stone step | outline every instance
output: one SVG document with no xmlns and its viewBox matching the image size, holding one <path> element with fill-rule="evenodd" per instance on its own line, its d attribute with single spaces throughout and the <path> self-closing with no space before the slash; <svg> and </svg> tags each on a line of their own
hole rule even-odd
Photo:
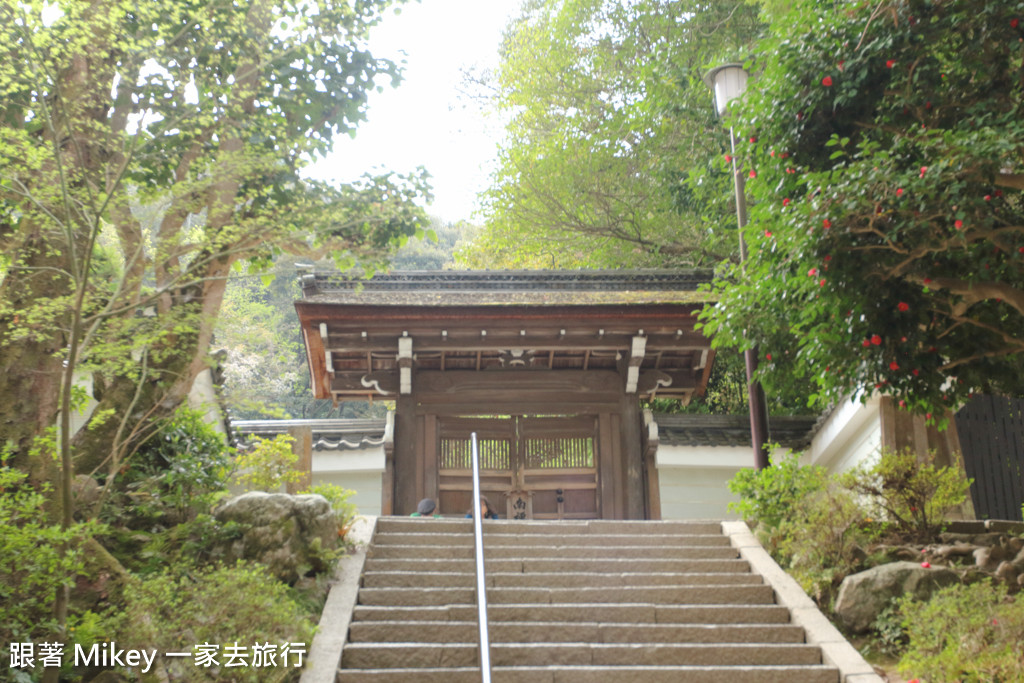
<svg viewBox="0 0 1024 683">
<path fill-rule="evenodd" d="M 725 624 L 790 624 L 790 615 L 786 608 L 779 605 L 690 605 L 553 603 L 537 605 L 517 604 L 488 605 L 489 622 L 492 626 L 507 622 L 548 622 L 660 624 L 693 624 L 702 625 Z M 475 605 L 403 606 L 386 606 L 356 605 L 353 615 L 353 623 L 361 621 L 451 621 L 476 623 L 477 609 Z"/>
<path fill-rule="evenodd" d="M 619 534 L 634 535 L 643 534 L 718 535 L 722 533 L 721 523 L 716 521 L 633 521 L 611 520 L 580 520 L 556 522 L 549 521 L 504 520 L 489 520 L 484 524 L 485 535 L 489 532 L 513 534 L 546 534 L 560 536 L 579 534 Z M 377 523 L 377 533 L 433 531 L 437 533 L 454 532 L 472 533 L 472 519 L 448 518 L 443 519 L 399 517 L 379 517 Z"/>
<path fill-rule="evenodd" d="M 769 585 L 712 585 L 675 587 L 657 586 L 561 588 L 494 588 L 487 591 L 488 604 L 502 604 L 522 602 L 535 604 L 571 602 L 596 603 L 724 604 L 770 604 L 774 602 L 774 591 Z M 475 590 L 471 588 L 362 588 L 359 592 L 359 603 L 366 605 L 384 605 L 407 606 L 462 604 L 475 603 Z"/>
<path fill-rule="evenodd" d="M 552 621 L 511 621 L 489 623 L 491 643 L 524 643 L 665 644 L 801 644 L 805 642 L 803 628 L 788 624 L 652 624 Z M 476 643 L 478 636 L 477 622 L 467 621 L 356 621 L 350 625 L 349 639 L 351 643 Z"/>
<path fill-rule="evenodd" d="M 524 559 L 529 558 L 562 559 L 733 559 L 740 557 L 738 551 L 728 546 L 649 547 L 645 546 L 602 546 L 521 545 L 489 547 L 485 548 L 485 557 L 493 559 Z M 375 544 L 369 551 L 369 558 L 394 559 L 469 559 L 474 557 L 473 546 L 385 545 L 379 546 Z"/>
<path fill-rule="evenodd" d="M 488 587 L 589 587 L 663 586 L 760 584 L 764 582 L 760 576 L 749 573 L 574 573 L 561 572 L 551 573 L 491 572 L 485 574 Z M 362 587 L 475 587 L 476 574 L 468 571 L 458 573 L 435 571 L 374 571 L 364 572 Z"/>
<path fill-rule="evenodd" d="M 630 572 L 651 573 L 657 572 L 684 573 L 745 573 L 750 571 L 749 564 L 744 560 L 735 558 L 715 559 L 687 558 L 683 559 L 611 558 L 587 558 L 567 559 L 563 558 L 489 559 L 485 556 L 485 570 L 489 573 L 607 573 L 618 574 Z M 473 559 L 421 558 L 384 557 L 374 556 L 366 559 L 363 571 L 414 571 L 437 572 L 450 571 L 460 573 L 476 572 Z"/>
<path fill-rule="evenodd" d="M 678 666 L 711 666 L 821 665 L 820 649 L 802 644 L 771 645 L 727 644 L 596 644 L 578 643 L 517 643 L 513 644 L 491 643 L 491 666 L 515 666 L 520 667 L 562 665 L 587 666 L 669 665 Z M 356 669 L 458 667 L 479 666 L 477 645 L 469 643 L 412 643 L 354 643 L 345 648 L 342 659 L 342 667 Z"/>
<path fill-rule="evenodd" d="M 487 529 L 484 534 L 485 551 L 498 546 L 618 546 L 647 546 L 670 547 L 707 546 L 729 546 L 729 538 L 719 534 L 690 534 L 686 535 L 672 534 L 574 534 L 554 536 L 550 534 L 519 534 L 496 532 L 492 529 Z M 395 532 L 378 532 L 374 539 L 375 546 L 395 545 L 474 546 L 474 535 L 468 532 L 436 532 L 425 529 L 421 531 Z"/>
<path fill-rule="evenodd" d="M 611 668 L 598 666 L 493 667 L 492 683 L 606 683 L 613 681 L 652 683 L 839 683 L 839 671 L 833 667 L 824 665 L 798 666 L 624 666 Z M 399 669 L 369 669 L 339 670 L 337 680 L 341 683 L 480 683 L 480 668 L 461 668 Z"/>
<path fill-rule="evenodd" d="M 557 572 L 580 573 L 622 573 L 633 572 L 650 573 L 664 571 L 682 573 L 742 573 L 751 571 L 751 565 L 743 559 L 666 559 L 662 560 L 640 559 L 593 558 L 569 559 L 528 558 L 484 559 L 484 567 L 487 572 L 514 573 L 550 573 Z M 474 572 L 476 568 L 472 559 L 417 558 L 411 559 L 392 557 L 368 557 L 365 566 L 366 571 L 454 571 L 459 573 Z"/>
</svg>

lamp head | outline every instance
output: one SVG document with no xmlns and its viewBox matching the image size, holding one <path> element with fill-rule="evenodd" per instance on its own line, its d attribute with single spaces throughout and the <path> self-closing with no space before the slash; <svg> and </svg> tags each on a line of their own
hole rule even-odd
<svg viewBox="0 0 1024 683">
<path fill-rule="evenodd" d="M 702 80 L 714 91 L 717 113 L 722 116 L 731 101 L 744 93 L 747 86 L 748 75 L 741 64 L 731 63 L 716 67 L 705 74 Z"/>
</svg>

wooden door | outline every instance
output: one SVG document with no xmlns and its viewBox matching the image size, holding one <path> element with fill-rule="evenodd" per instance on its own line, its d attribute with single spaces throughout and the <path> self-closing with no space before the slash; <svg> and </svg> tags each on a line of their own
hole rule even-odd
<svg viewBox="0 0 1024 683">
<path fill-rule="evenodd" d="M 477 432 L 481 463 L 481 491 L 504 517 L 516 519 L 591 519 L 600 517 L 599 483 L 597 461 L 597 420 L 595 416 L 510 416 L 490 418 L 438 418 L 438 459 L 439 504 L 442 514 L 455 514 L 469 510 L 472 500 L 470 433 Z"/>
</svg>

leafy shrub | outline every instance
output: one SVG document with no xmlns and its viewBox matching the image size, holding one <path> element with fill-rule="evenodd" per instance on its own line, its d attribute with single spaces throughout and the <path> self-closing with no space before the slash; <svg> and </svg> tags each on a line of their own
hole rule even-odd
<svg viewBox="0 0 1024 683">
<path fill-rule="evenodd" d="M 728 484 L 730 491 L 741 496 L 740 503 L 729 503 L 729 510 L 740 513 L 747 521 L 755 520 L 769 528 L 777 528 L 783 521 L 791 516 L 793 505 L 809 494 L 823 489 L 828 478 L 826 471 L 819 466 L 800 466 L 798 454 L 789 452 L 785 457 L 772 461 L 771 466 L 762 470 L 748 469 L 740 470 Z"/>
<path fill-rule="evenodd" d="M 356 492 L 331 483 L 322 483 L 313 486 L 302 493 L 320 494 L 329 502 L 337 518 L 339 530 L 342 536 L 346 534 L 357 516 L 357 509 L 354 503 L 348 503 L 348 499 Z"/>
<path fill-rule="evenodd" d="M 303 477 L 303 473 L 294 468 L 299 456 L 291 449 L 295 438 L 286 434 L 280 434 L 271 439 L 253 437 L 251 446 L 248 450 L 240 452 L 236 460 L 236 466 L 239 472 L 236 476 L 236 483 L 248 489 L 271 492 L 279 489 L 286 484 L 299 482 Z"/>
<path fill-rule="evenodd" d="M 231 470 L 231 452 L 222 435 L 206 422 L 204 413 L 183 406 L 130 460 L 117 486 L 121 494 L 111 499 L 104 513 L 114 521 L 130 528 L 150 528 L 155 525 L 163 526 L 185 522 L 208 510 L 225 489 Z"/>
<path fill-rule="evenodd" d="M 96 528 L 96 524 L 77 524 L 67 529 L 49 522 L 44 507 L 49 488 L 37 491 L 26 483 L 26 474 L 0 463 L 0 587 L 0 659 L 9 661 L 9 643 L 25 642 L 52 636 L 56 625 L 52 613 L 57 590 L 62 586 L 74 585 L 75 576 L 84 568 L 82 543 Z"/>
<path fill-rule="evenodd" d="M 906 676 L 914 676 L 929 683 L 956 681 L 972 683 L 1006 683 L 1024 681 L 1024 655 L 1020 645 L 1024 642 L 1024 601 L 1007 596 L 1005 588 L 985 581 L 970 585 L 957 585 L 941 590 L 927 602 L 915 602 L 905 597 L 899 604 L 903 619 L 902 625 L 908 637 L 908 647 L 899 664 L 899 671 Z"/>
<path fill-rule="evenodd" d="M 924 539 L 933 536 L 944 515 L 965 500 L 969 483 L 960 467 L 936 467 L 932 462 L 921 462 L 911 453 L 896 454 L 886 451 L 871 467 L 861 467 L 840 476 L 831 476 L 820 466 L 800 466 L 797 454 L 790 454 L 763 470 L 741 470 L 729 483 L 730 490 L 740 495 L 740 503 L 730 503 L 730 510 L 740 512 L 746 521 L 757 521 L 756 533 L 766 548 L 823 607 L 829 606 L 844 576 L 863 568 L 866 555 L 860 548 L 876 540 L 886 527 L 866 523 L 871 519 L 888 520 L 892 531 L 901 536 Z"/>
<path fill-rule="evenodd" d="M 290 665 L 296 661 L 291 657 L 288 664 L 267 667 L 244 666 L 225 668 L 228 647 L 245 647 L 245 661 L 252 662 L 253 645 L 298 643 L 308 652 L 314 630 L 314 626 L 287 586 L 258 565 L 240 563 L 229 567 L 192 567 L 180 565 L 128 585 L 125 590 L 125 605 L 122 610 L 107 616 L 105 633 L 121 647 L 156 649 L 160 652 L 194 652 L 194 646 L 208 643 L 219 647 L 216 659 L 221 666 L 196 666 L 192 658 L 159 657 L 154 667 L 162 669 L 159 674 L 150 671 L 148 681 L 164 676 L 176 681 L 198 682 L 230 680 L 235 681 L 281 681 L 297 679 L 299 670 Z M 123 671 L 126 675 L 135 676 L 136 672 Z M 87 649 L 92 643 L 82 643 Z"/>
<path fill-rule="evenodd" d="M 803 498 L 793 501 L 790 514 L 779 526 L 780 538 L 778 555 L 788 564 L 789 571 L 805 590 L 822 606 L 830 605 L 843 579 L 848 575 L 860 570 L 865 554 L 856 550 L 874 539 L 875 534 L 870 526 L 864 524 L 864 512 L 855 497 L 830 477 L 819 490 L 808 493 Z"/>
<path fill-rule="evenodd" d="M 884 451 L 876 464 L 869 468 L 859 468 L 845 475 L 841 480 L 849 489 L 865 497 L 869 512 L 873 517 L 891 522 L 899 535 L 922 542 L 931 541 L 940 529 L 943 520 L 950 512 L 965 501 L 971 483 L 960 466 L 944 467 L 934 465 L 935 453 L 931 452 L 923 462 L 911 450 L 900 452 Z"/>
</svg>

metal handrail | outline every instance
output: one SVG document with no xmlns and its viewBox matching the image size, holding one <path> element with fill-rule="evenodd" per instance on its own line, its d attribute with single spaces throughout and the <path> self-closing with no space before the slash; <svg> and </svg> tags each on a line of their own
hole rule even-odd
<svg viewBox="0 0 1024 683">
<path fill-rule="evenodd" d="M 490 645 L 489 641 L 485 574 L 482 533 L 482 516 L 480 512 L 480 475 L 477 433 L 471 432 L 471 444 L 473 491 L 472 517 L 474 527 L 477 605 L 478 609 L 479 644 L 479 655 L 482 683 L 490 683 L 491 677 Z"/>
</svg>

